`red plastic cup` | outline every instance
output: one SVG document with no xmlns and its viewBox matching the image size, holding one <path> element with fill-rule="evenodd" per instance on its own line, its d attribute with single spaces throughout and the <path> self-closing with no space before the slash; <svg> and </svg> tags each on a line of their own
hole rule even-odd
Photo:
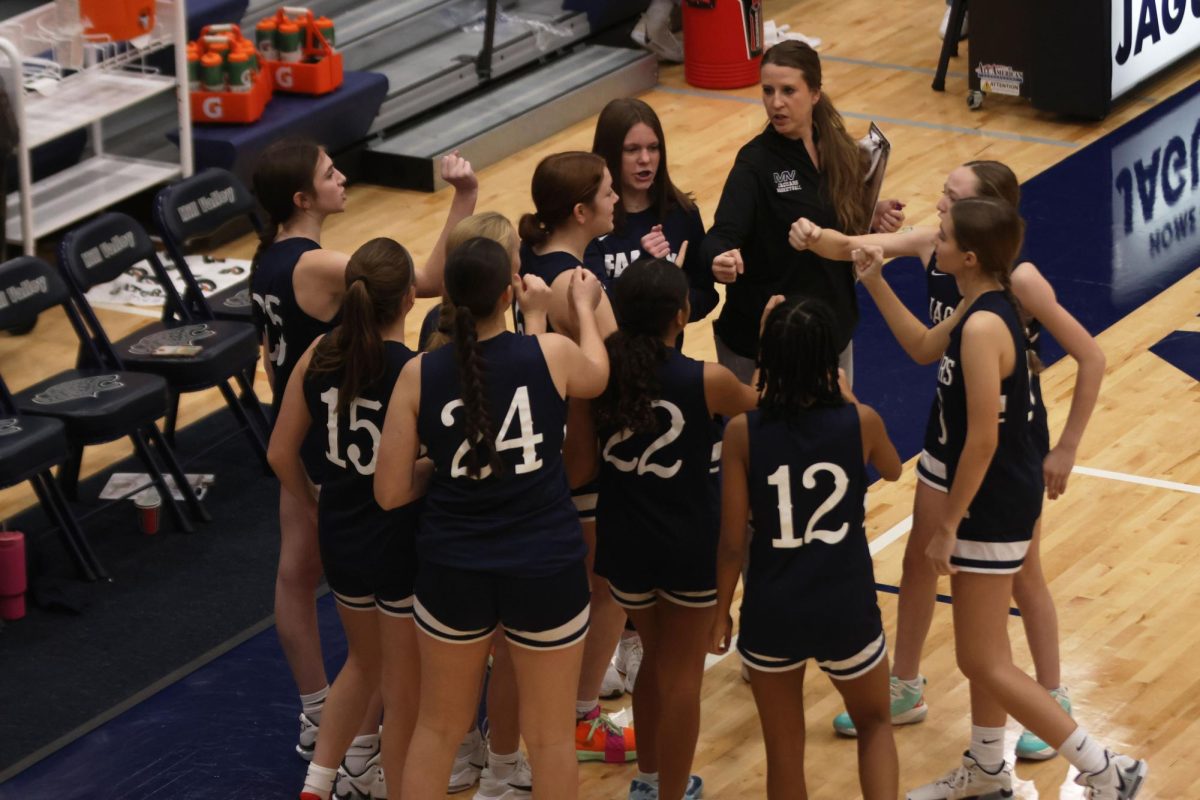
<svg viewBox="0 0 1200 800">
<path fill-rule="evenodd" d="M 139 527 L 143 534 L 152 535 L 158 533 L 160 521 L 161 498 L 157 488 L 149 488 L 139 493 L 135 498 L 135 506 L 138 512 Z"/>
<path fill-rule="evenodd" d="M 24 535 L 20 532 L 4 531 L 0 533 L 0 618 L 7 620 L 16 620 L 25 616 L 26 610 L 24 595 L 27 587 Z"/>
</svg>

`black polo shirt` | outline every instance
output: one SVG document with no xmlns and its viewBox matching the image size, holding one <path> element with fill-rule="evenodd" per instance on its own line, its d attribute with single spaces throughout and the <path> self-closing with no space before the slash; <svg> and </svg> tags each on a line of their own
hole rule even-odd
<svg viewBox="0 0 1200 800">
<path fill-rule="evenodd" d="M 730 249 L 741 248 L 745 270 L 734 283 L 726 285 L 726 301 L 713 328 L 728 348 L 747 358 L 757 358 L 760 317 L 770 295 L 805 296 L 823 300 L 831 306 L 838 323 L 837 335 L 839 350 L 849 344 L 858 316 L 851 263 L 824 259 L 809 251 L 797 252 L 787 242 L 789 226 L 803 216 L 821 226 L 842 230 L 827 191 L 825 176 L 816 169 L 802 141 L 788 139 L 769 127 L 741 148 L 724 187 L 712 228 L 707 232 L 699 256 L 710 268 L 713 258 Z"/>
</svg>

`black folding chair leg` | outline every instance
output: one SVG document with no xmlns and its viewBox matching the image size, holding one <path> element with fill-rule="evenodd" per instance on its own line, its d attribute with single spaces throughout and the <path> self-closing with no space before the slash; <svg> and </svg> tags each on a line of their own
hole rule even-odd
<svg viewBox="0 0 1200 800">
<path fill-rule="evenodd" d="M 222 382 L 218 387 L 224 397 L 229 408 L 250 440 L 256 454 L 265 467 L 269 467 L 266 450 L 267 445 L 259 431 L 250 420 L 237 395 L 226 382 Z"/>
<path fill-rule="evenodd" d="M 946 34 L 943 41 L 936 72 L 932 84 L 932 89 L 939 92 L 945 90 L 945 80 L 948 69 L 950 58 L 958 56 L 958 45 L 963 22 L 967 11 L 967 0 L 952 0 Z"/>
<path fill-rule="evenodd" d="M 264 440 L 268 440 L 271 429 L 271 424 L 262 408 L 262 404 L 253 388 L 253 370 L 246 372 L 239 373 L 236 378 L 241 392 L 241 399 L 250 416 L 254 420 L 263 436 Z"/>
<path fill-rule="evenodd" d="M 156 447 L 168 469 L 174 477 L 194 518 L 203 522 L 210 522 L 212 518 L 196 494 L 174 454 L 173 450 L 161 435 L 155 426 L 150 425 L 148 429 L 150 439 Z"/>
<path fill-rule="evenodd" d="M 155 460 L 146 440 L 146 434 L 142 429 L 138 429 L 129 435 L 137 452 L 159 492 L 163 505 L 169 508 L 176 524 L 184 531 L 190 533 L 194 532 L 194 527 L 173 496 L 166 482 L 162 471 Z M 187 485 L 185 481 L 181 487 L 186 495 Z M 159 435 L 155 427 L 155 436 Z M 148 428 L 154 428 L 152 423 Z M 176 477 L 177 483 L 180 478 Z"/>
<path fill-rule="evenodd" d="M 82 449 L 76 446 L 71 445 L 68 459 L 61 465 L 58 475 L 58 483 L 64 495 L 72 500 L 78 500 L 78 483 L 82 460 Z"/>
<path fill-rule="evenodd" d="M 94 581 L 98 578 L 93 566 L 95 558 L 83 537 L 77 538 L 68 526 L 62 510 L 56 504 L 43 481 L 43 474 L 39 474 L 28 479 L 42 506 L 52 518 L 58 528 L 62 542 L 70 553 L 85 580 Z M 50 483 L 54 482 L 51 476 Z"/>
<path fill-rule="evenodd" d="M 175 443 L 175 434 L 178 414 L 179 400 L 179 394 L 173 391 L 169 392 L 167 412 L 164 423 L 165 437 L 172 445 Z"/>
<path fill-rule="evenodd" d="M 63 495 L 58 483 L 51 472 L 47 470 L 44 474 L 44 480 L 48 494 L 61 511 L 67 527 L 71 534 L 80 545 L 81 549 L 90 561 L 91 566 L 97 577 L 110 582 L 111 578 L 92 548 L 83 530 L 73 512 L 67 500 Z"/>
</svg>

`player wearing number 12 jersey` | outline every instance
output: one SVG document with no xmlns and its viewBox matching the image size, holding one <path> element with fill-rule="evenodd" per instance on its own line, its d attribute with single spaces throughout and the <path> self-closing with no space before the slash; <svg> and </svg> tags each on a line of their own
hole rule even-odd
<svg viewBox="0 0 1200 800">
<path fill-rule="evenodd" d="M 746 522 L 752 517 L 754 530 L 742 604 L 737 649 L 748 666 L 768 755 L 767 797 L 791 797 L 804 782 L 803 687 L 804 666 L 811 657 L 832 678 L 858 728 L 861 789 L 866 800 L 897 797 L 898 762 L 890 726 L 887 657 L 864 522 L 867 461 L 887 480 L 898 479 L 902 465 L 877 412 L 844 396 L 838 380 L 838 345 L 832 311 L 820 301 L 793 299 L 768 308 L 760 344 L 761 398 L 757 409 L 730 421 L 723 442 L 721 543 L 718 564 L 718 610 L 711 637 L 715 653 L 728 650 L 732 624 L 729 611 L 746 550 Z"/>
</svg>

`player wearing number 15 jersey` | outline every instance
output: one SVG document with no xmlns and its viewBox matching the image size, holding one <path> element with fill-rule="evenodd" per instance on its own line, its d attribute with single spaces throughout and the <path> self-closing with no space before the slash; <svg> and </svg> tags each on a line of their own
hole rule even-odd
<svg viewBox="0 0 1200 800">
<path fill-rule="evenodd" d="M 508 332 L 504 321 L 514 292 L 509 253 L 495 241 L 474 237 L 449 254 L 445 276 L 446 292 L 455 307 L 452 344 L 416 357 L 404 368 L 389 405 L 375 485 L 376 497 L 384 507 L 393 507 L 421 494 L 421 483 L 429 484 L 418 532 L 419 566 L 415 605 L 422 665 L 420 710 L 399 797 L 442 797 L 462 733 L 470 727 L 494 629 L 502 626 L 516 667 L 523 733 L 541 780 L 563 798 L 575 797 L 579 777 L 571 735 L 574 722 L 570 713 L 588 621 L 589 592 L 580 527 L 571 499 L 561 455 L 567 396 L 594 398 L 608 380 L 608 361 L 596 327 L 595 310 L 602 289 L 597 278 L 578 268 L 567 289 L 579 322 L 580 345 L 556 333 L 529 337 Z M 425 444 L 431 461 L 418 462 L 418 447 Z"/>
<path fill-rule="evenodd" d="M 284 488 L 316 521 L 321 562 L 347 635 L 349 655 L 326 700 L 320 730 L 301 798 L 327 800 L 334 774 L 360 726 L 372 695 L 381 688 L 381 653 L 387 652 L 389 680 L 382 683 L 385 714 L 382 759 L 387 774 L 399 782 L 415 716 L 419 670 L 412 619 L 417 503 L 385 512 L 374 500 L 373 483 L 387 403 L 403 366 L 415 355 L 403 343 L 405 317 L 415 298 L 413 263 L 407 251 L 391 239 L 369 240 L 351 256 L 346 267 L 346 287 L 341 323 L 302 354 L 289 381 L 268 453 Z M 375 783 L 379 757 L 364 765 L 346 764 L 351 779 L 369 786 Z M 308 476 L 319 473 L 324 477 L 319 497 Z M 377 716 L 367 723 L 373 730 Z"/>
<path fill-rule="evenodd" d="M 803 667 L 811 657 L 833 680 L 858 728 L 861 789 L 866 800 L 897 797 L 898 761 L 890 727 L 887 656 L 864 523 L 867 461 L 888 481 L 900 477 L 900 460 L 876 411 L 843 396 L 838 374 L 838 345 L 832 311 L 820 301 L 791 299 L 768 309 L 760 342 L 760 408 L 730 421 L 723 440 L 721 541 L 718 565 L 718 610 L 711 637 L 715 652 L 727 650 L 732 626 L 729 611 L 746 550 L 747 519 L 754 519 L 737 647 L 749 671 L 767 749 L 769 798 L 792 796 L 803 783 L 803 706 Z"/>
</svg>

